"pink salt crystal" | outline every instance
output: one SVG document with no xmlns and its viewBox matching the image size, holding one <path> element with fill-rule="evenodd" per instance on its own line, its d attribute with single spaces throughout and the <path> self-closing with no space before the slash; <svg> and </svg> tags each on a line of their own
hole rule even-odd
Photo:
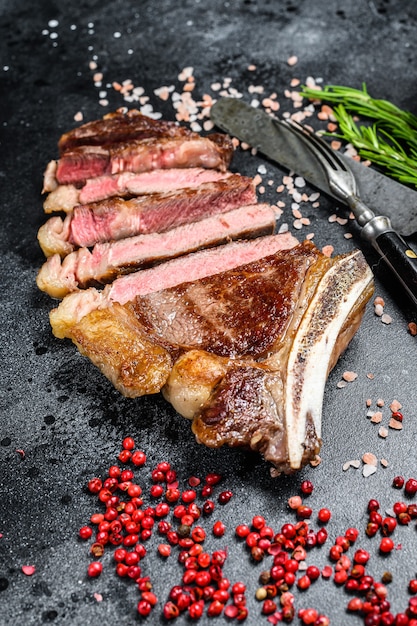
<svg viewBox="0 0 417 626">
<path fill-rule="evenodd" d="M 356 372 L 350 371 L 345 371 L 342 376 L 343 379 L 348 382 L 352 382 L 357 379 L 358 375 Z"/>
<path fill-rule="evenodd" d="M 390 407 L 389 407 L 392 412 L 396 412 L 400 410 L 402 407 L 401 403 L 398 400 L 394 399 L 390 405 Z"/>
<path fill-rule="evenodd" d="M 362 458 L 363 463 L 370 465 L 376 466 L 377 464 L 377 460 L 376 455 L 370 452 L 365 452 Z"/>
<path fill-rule="evenodd" d="M 378 411 L 379 412 L 375 412 L 371 418 L 370 422 L 371 421 L 373 423 L 380 423 L 382 420 L 382 413 Z"/>
<path fill-rule="evenodd" d="M 391 418 L 389 422 L 389 427 L 395 430 L 402 430 L 403 426 L 403 424 L 397 420 L 393 418 Z"/>
<path fill-rule="evenodd" d="M 334 250 L 334 247 L 331 245 L 326 245 L 322 248 L 322 253 L 326 256 L 330 258 Z"/>
<path fill-rule="evenodd" d="M 378 433 L 381 438 L 386 438 L 388 435 L 388 430 L 387 428 L 382 426 L 379 430 Z"/>
</svg>

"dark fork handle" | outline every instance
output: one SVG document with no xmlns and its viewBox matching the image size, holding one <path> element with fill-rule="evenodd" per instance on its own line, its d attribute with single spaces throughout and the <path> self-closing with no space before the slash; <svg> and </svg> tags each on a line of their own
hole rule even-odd
<svg viewBox="0 0 417 626">
<path fill-rule="evenodd" d="M 417 308 L 417 254 L 406 242 L 392 227 L 390 221 L 387 217 L 377 216 L 368 222 L 363 228 L 361 233 L 364 238 L 370 242 L 390 268 L 397 278 L 402 284 L 408 295 Z"/>
</svg>

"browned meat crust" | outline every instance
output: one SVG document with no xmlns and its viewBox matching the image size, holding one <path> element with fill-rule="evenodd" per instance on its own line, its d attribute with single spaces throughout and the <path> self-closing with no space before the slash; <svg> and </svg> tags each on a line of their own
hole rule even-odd
<svg viewBox="0 0 417 626">
<path fill-rule="evenodd" d="M 128 110 L 122 108 L 114 112 L 107 114 L 101 119 L 88 122 L 62 135 L 58 145 L 61 154 L 82 145 L 99 146 L 107 145 L 134 139 L 143 139 L 156 136 L 178 136 L 182 137 L 194 134 L 189 129 L 174 122 L 163 120 L 156 120 L 144 115 L 135 109 Z"/>
<path fill-rule="evenodd" d="M 372 294 L 372 275 L 361 253 L 356 252 L 331 259 L 326 258 L 308 241 L 296 247 L 230 270 L 136 297 L 124 305 L 104 304 L 65 327 L 64 334 L 75 342 L 112 381 L 121 392 L 132 397 L 147 393 L 150 386 L 157 391 L 157 380 L 165 396 L 180 414 L 193 419 L 193 430 L 198 440 L 208 446 L 235 445 L 249 447 L 260 452 L 280 471 L 294 471 L 314 457 L 321 445 L 321 409 L 325 382 L 329 369 L 355 333 L 366 303 Z M 142 381 L 143 371 L 137 364 L 142 358 L 146 364 L 152 383 Z M 113 334 L 122 334 L 125 325 L 128 341 L 122 345 L 113 341 Z M 103 331 L 97 312 L 105 317 Z M 136 343 L 132 329 L 139 329 Z M 91 345 L 88 340 L 92 332 L 96 333 Z"/>
</svg>

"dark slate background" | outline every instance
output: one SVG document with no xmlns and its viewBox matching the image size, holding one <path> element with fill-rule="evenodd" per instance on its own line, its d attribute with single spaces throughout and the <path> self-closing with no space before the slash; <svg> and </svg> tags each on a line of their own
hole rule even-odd
<svg viewBox="0 0 417 626">
<path fill-rule="evenodd" d="M 266 93 L 277 92 L 283 110 L 291 108 L 283 94 L 292 77 L 321 77 L 323 82 L 360 87 L 365 80 L 370 94 L 389 99 L 417 115 L 416 50 L 417 5 L 403 0 L 355 0 L 219 1 L 83 1 L 71 4 L 50 0 L 32 3 L 0 1 L 1 212 L 2 216 L 0 270 L 2 293 L 0 340 L 2 369 L 0 439 L 0 621 L 2 625 L 55 623 L 65 625 L 134 624 L 136 620 L 137 590 L 114 575 L 109 552 L 104 558 L 105 571 L 99 580 L 87 580 L 88 547 L 77 540 L 77 531 L 98 507 L 84 488 L 89 477 L 102 474 L 116 459 L 123 436 L 133 435 L 150 459 L 139 479 L 146 488 L 152 467 L 161 460 L 171 460 L 183 482 L 190 475 L 216 470 L 224 473 L 223 487 L 233 489 L 234 499 L 214 515 L 224 520 L 228 529 L 224 540 L 207 540 L 208 550 L 229 545 L 229 557 L 224 572 L 234 582 L 241 579 L 248 585 L 249 625 L 267 623 L 254 596 L 259 574 L 267 565 L 254 565 L 232 534 L 235 525 L 261 513 L 275 529 L 292 518 L 286 507 L 287 498 L 297 492 L 301 479 L 311 478 L 316 488 L 309 500 L 314 509 L 328 505 L 333 513 L 329 543 L 351 524 L 361 529 L 360 544 L 372 552 L 369 570 L 378 580 L 386 569 L 394 573 L 389 595 L 394 613 L 407 608 L 407 581 L 417 573 L 414 523 L 394 533 L 398 549 L 385 560 L 378 555 L 378 540 L 365 537 L 367 500 L 377 497 L 384 511 L 404 495 L 391 489 L 394 475 L 416 476 L 416 340 L 408 333 L 407 324 L 417 318 L 397 286 L 391 283 L 370 249 L 363 249 L 376 273 L 376 293 L 384 298 L 393 323 L 384 326 L 369 306 L 362 326 L 329 378 L 324 397 L 322 465 L 304 470 L 298 475 L 271 480 L 268 467 L 258 456 L 237 450 L 206 450 L 194 442 L 187 421 L 180 417 L 159 397 L 124 400 L 88 361 L 69 343 L 53 339 L 47 317 L 53 301 L 36 289 L 35 277 L 43 258 L 35 236 L 44 219 L 40 194 L 44 165 L 55 156 L 59 135 L 74 126 L 74 113 L 82 110 L 85 122 L 126 104 L 118 93 L 107 88 L 108 107 L 101 106 L 89 62 L 96 57 L 104 85 L 129 78 L 148 93 L 155 108 L 173 120 L 173 108 L 152 95 L 160 85 L 179 84 L 177 77 L 184 66 L 194 66 L 197 94 L 211 93 L 210 84 L 227 76 L 249 102 L 248 85 L 264 84 Z M 331 582 L 317 581 L 307 593 L 296 593 L 296 608 L 313 606 L 330 616 L 333 624 L 360 624 L 359 617 L 344 613 L 349 597 Z M 317 246 L 332 243 L 337 254 L 361 243 L 342 237 L 348 227 L 328 224 L 328 214 L 336 210 L 335 203 L 322 197 L 320 209 L 303 209 L 313 224 L 300 235 L 314 229 Z M 366 417 L 365 399 L 384 399 L 387 406 L 395 397 L 403 404 L 404 430 L 383 440 Z M 162 565 L 155 554 L 157 539 L 153 537 L 143 567 L 151 576 L 162 605 L 181 573 L 174 556 Z M 370 450 L 390 464 L 366 480 L 359 470 L 342 471 L 342 464 Z M 234 169 L 253 175 L 262 161 L 247 154 L 236 155 Z M 357 371 L 358 379 L 341 390 L 336 386 L 345 370 Z M 325 565 L 328 547 L 312 551 L 307 562 Z M 279 181 L 284 172 L 267 162 L 268 175 Z M 35 564 L 36 574 L 29 579 L 20 570 L 24 564 Z M 162 623 L 158 607 L 146 623 Z M 288 67 L 287 58 L 297 54 L 298 66 Z M 293 222 L 289 210 L 280 220 Z M 246 70 L 251 62 L 257 65 L 256 73 Z M 51 19 L 59 21 L 56 27 L 47 26 Z M 384 408 L 384 425 L 390 412 Z"/>
</svg>

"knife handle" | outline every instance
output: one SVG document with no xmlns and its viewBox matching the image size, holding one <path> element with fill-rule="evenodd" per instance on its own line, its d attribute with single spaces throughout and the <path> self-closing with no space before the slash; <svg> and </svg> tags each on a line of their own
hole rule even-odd
<svg viewBox="0 0 417 626">
<path fill-rule="evenodd" d="M 376 216 L 365 225 L 362 230 L 362 236 L 371 243 L 386 263 L 403 286 L 413 303 L 417 308 L 417 254 L 406 242 L 392 227 L 389 218 L 382 216 Z"/>
</svg>

